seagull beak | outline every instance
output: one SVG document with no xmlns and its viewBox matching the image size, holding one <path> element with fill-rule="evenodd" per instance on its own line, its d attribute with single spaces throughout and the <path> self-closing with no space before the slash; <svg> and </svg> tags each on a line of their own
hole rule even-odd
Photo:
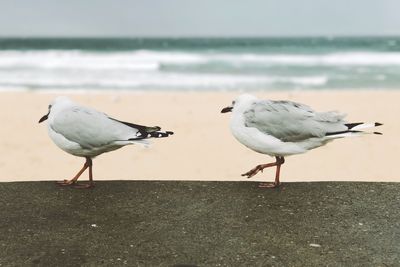
<svg viewBox="0 0 400 267">
<path fill-rule="evenodd" d="M 40 123 L 48 119 L 48 116 L 50 112 L 47 113 L 47 114 L 42 117 L 39 121 L 39 123 Z"/>
<path fill-rule="evenodd" d="M 221 110 L 221 113 L 225 113 L 230 112 L 232 111 L 233 107 L 229 106 L 230 107 L 226 107 Z"/>
</svg>

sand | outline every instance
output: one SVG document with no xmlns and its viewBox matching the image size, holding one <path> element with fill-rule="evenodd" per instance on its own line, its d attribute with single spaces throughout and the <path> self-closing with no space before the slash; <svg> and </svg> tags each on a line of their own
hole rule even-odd
<svg viewBox="0 0 400 267">
<path fill-rule="evenodd" d="M 115 118 L 140 124 L 161 126 L 165 130 L 172 130 L 176 134 L 168 138 L 155 140 L 150 148 L 143 148 L 139 146 L 127 146 L 116 151 L 101 155 L 94 160 L 94 178 L 98 180 L 248 180 L 239 175 L 259 164 L 274 161 L 271 157 L 253 152 L 236 141 L 228 128 L 230 114 L 221 114 L 220 110 L 231 103 L 237 92 L 166 92 L 133 92 L 88 92 L 78 94 L 66 94 L 76 101 L 102 111 Z M 370 121 L 378 121 L 385 124 L 378 129 L 385 135 L 373 135 L 337 140 L 325 146 L 301 155 L 287 157 L 281 173 L 282 182 L 305 181 L 400 181 L 397 167 L 400 150 L 400 142 L 398 138 L 400 107 L 400 91 L 353 91 L 349 91 L 321 91 L 256 92 L 256 96 L 273 99 L 287 99 L 304 103 L 320 111 L 338 110 L 347 113 L 349 122 Z M 84 159 L 67 154 L 54 145 L 49 138 L 45 124 L 38 124 L 39 118 L 46 113 L 49 102 L 59 94 L 42 92 L 1 92 L 0 97 L 0 119 L 2 123 L 0 133 L 0 181 L 22 181 L 59 180 L 73 177 L 83 164 Z M 270 169 L 254 177 L 252 181 L 273 181 L 274 170 Z"/>
</svg>

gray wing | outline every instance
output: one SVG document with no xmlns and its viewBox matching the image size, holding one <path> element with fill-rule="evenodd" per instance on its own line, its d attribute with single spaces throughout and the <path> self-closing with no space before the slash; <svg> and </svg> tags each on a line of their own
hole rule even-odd
<svg viewBox="0 0 400 267">
<path fill-rule="evenodd" d="M 266 100 L 256 102 L 246 111 L 244 113 L 246 126 L 256 128 L 262 132 L 273 136 L 285 142 L 296 142 L 308 139 L 314 137 L 322 137 L 331 132 L 336 132 L 349 129 L 345 126 L 345 122 L 343 119 L 346 115 L 335 112 L 329 112 L 317 113 L 307 106 L 299 103 L 288 101 L 272 101 Z"/>
<path fill-rule="evenodd" d="M 98 147 L 118 141 L 126 141 L 129 139 L 134 139 L 140 137 L 141 133 L 138 129 L 134 128 L 114 119 L 110 118 L 105 114 L 92 109 L 80 106 L 75 106 L 66 109 L 58 114 L 57 115 L 50 126 L 55 131 L 61 134 L 69 140 L 79 144 L 84 148 Z"/>
</svg>

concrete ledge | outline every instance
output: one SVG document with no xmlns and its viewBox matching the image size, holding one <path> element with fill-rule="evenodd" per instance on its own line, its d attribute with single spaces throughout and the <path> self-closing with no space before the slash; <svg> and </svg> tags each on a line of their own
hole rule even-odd
<svg viewBox="0 0 400 267">
<path fill-rule="evenodd" d="M 58 187 L 52 182 L 0 183 L 0 266 L 171 266 L 400 266 L 400 184 L 388 183 L 286 183 L 279 189 L 258 189 L 257 183 L 243 182 L 198 182 L 109 181 L 96 183 L 96 189 L 84 190 Z"/>
</svg>

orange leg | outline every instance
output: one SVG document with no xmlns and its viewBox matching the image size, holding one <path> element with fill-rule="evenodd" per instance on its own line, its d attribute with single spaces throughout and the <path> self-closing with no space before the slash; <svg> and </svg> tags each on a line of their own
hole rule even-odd
<svg viewBox="0 0 400 267">
<path fill-rule="evenodd" d="M 84 165 L 80 171 L 75 175 L 75 177 L 70 180 L 66 180 L 59 182 L 57 182 L 57 184 L 63 186 L 67 186 L 74 185 L 75 188 L 90 188 L 94 187 L 92 172 L 92 162 L 91 158 L 87 157 L 86 156 L 86 161 Z M 77 181 L 82 174 L 88 167 L 89 169 L 89 182 L 88 184 L 76 185 Z"/>
<path fill-rule="evenodd" d="M 247 178 L 250 178 L 257 174 L 259 171 L 263 172 L 263 169 L 270 167 L 277 166 L 276 170 L 275 181 L 272 183 L 261 183 L 260 182 L 259 187 L 264 188 L 274 188 L 279 186 L 280 184 L 279 178 L 280 176 L 280 171 L 281 165 L 285 163 L 284 157 L 282 157 L 276 156 L 276 162 L 265 164 L 258 165 L 254 168 L 248 172 L 244 174 L 241 175 L 243 176 L 247 176 Z"/>
</svg>

